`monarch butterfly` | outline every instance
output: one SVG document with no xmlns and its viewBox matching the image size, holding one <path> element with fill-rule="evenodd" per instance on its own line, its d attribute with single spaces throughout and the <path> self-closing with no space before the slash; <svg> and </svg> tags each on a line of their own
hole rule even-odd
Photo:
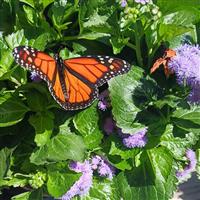
<svg viewBox="0 0 200 200">
<path fill-rule="evenodd" d="M 56 101 L 66 110 L 73 110 L 82 109 L 88 107 L 98 96 L 98 87 L 102 85 L 110 79 L 115 76 L 128 72 L 130 68 L 130 64 L 123 60 L 117 58 L 113 58 L 108 56 L 90 56 L 73 58 L 64 60 L 57 54 L 54 55 L 54 58 L 47 54 L 43 52 L 27 46 L 19 46 L 13 49 L 13 53 L 16 63 L 37 74 L 41 78 L 47 82 L 49 90 Z"/>
</svg>

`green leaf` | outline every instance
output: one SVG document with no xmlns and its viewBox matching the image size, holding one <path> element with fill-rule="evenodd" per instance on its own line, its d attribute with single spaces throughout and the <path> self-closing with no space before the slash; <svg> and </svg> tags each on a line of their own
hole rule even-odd
<svg viewBox="0 0 200 200">
<path fill-rule="evenodd" d="M 65 172 L 53 171 L 49 171 L 48 174 L 47 189 L 50 195 L 52 195 L 54 197 L 60 197 L 67 192 L 70 188 L 75 182 L 76 181 L 80 178 L 81 174 Z"/>
<path fill-rule="evenodd" d="M 31 192 L 26 192 L 12 197 L 12 200 L 37 200 L 35 199 L 39 200 L 42 200 L 43 198 L 43 193 L 41 189 L 38 189 L 40 190 L 36 190 Z"/>
<path fill-rule="evenodd" d="M 115 186 L 112 181 L 111 181 L 107 179 L 102 180 L 102 179 L 93 178 L 93 184 L 89 191 L 89 194 L 85 197 L 83 197 L 83 200 L 96 200 L 100 199 L 107 200 L 116 200 L 120 199 L 120 197 L 118 192 Z"/>
<path fill-rule="evenodd" d="M 112 106 L 112 112 L 115 120 L 118 127 L 122 128 L 122 132 L 125 133 L 132 133 L 143 127 L 142 125 L 134 121 L 138 112 L 141 110 L 135 105 L 133 100 L 134 96 L 135 89 L 140 85 L 140 81 L 139 81 L 142 77 L 143 71 L 138 67 L 133 66 L 129 73 L 114 78 L 109 81 L 109 88 Z"/>
<path fill-rule="evenodd" d="M 79 35 L 78 38 L 78 39 L 82 39 L 93 40 L 104 37 L 106 37 L 110 36 L 110 34 L 104 33 L 94 32 L 90 32 L 92 33 L 84 33 Z"/>
<path fill-rule="evenodd" d="M 0 6 L 0 31 L 4 32 L 5 33 L 12 32 L 14 29 L 15 22 L 16 18 L 16 14 L 18 7 L 18 1 L 8 0 L 10 1 L 2 0 Z"/>
<path fill-rule="evenodd" d="M 92 32 L 107 33 L 111 33 L 116 34 L 117 30 L 118 32 L 117 14 L 115 6 L 114 7 L 115 3 L 113 0 L 109 1 L 105 0 L 99 0 L 95 1 L 89 0 L 84 0 L 86 1 L 82 1 L 80 5 L 79 16 L 80 34 L 92 31 Z"/>
<path fill-rule="evenodd" d="M 130 160 L 131 159 L 137 155 L 139 151 L 138 148 L 128 149 L 123 145 L 121 139 L 114 137 L 110 136 L 110 138 L 108 140 L 110 139 L 111 140 L 111 144 L 109 152 L 109 156 L 113 156 L 112 163 L 115 167 L 123 171 L 127 169 L 127 170 L 131 170 L 132 168 L 132 166 Z M 120 156 L 120 159 L 115 159 L 116 156 Z"/>
<path fill-rule="evenodd" d="M 120 196 L 124 199 L 130 199 L 139 200 L 143 199 L 154 200 L 167 200 L 171 198 L 175 189 L 175 184 L 177 181 L 175 177 L 175 171 L 173 167 L 173 161 L 172 157 L 166 149 L 162 147 L 158 147 L 160 148 L 155 148 L 143 153 L 141 157 L 141 166 L 135 167 L 132 171 L 128 171 L 123 173 L 121 172 L 115 179 L 115 184 L 118 189 Z"/>
<path fill-rule="evenodd" d="M 111 37 L 111 40 L 110 41 L 112 45 L 114 54 L 116 54 L 120 53 L 126 44 L 128 43 L 129 39 L 130 38 L 123 38 Z"/>
<path fill-rule="evenodd" d="M 40 0 L 40 3 L 44 4 L 43 5 L 43 10 L 50 4 L 54 2 L 54 0 Z"/>
<path fill-rule="evenodd" d="M 0 52 L 0 67 L 1 73 L 0 71 L 0 76 L 1 78 L 4 74 L 4 73 L 8 72 L 8 71 L 11 67 L 12 64 L 14 60 L 13 58 L 12 51 L 8 49 L 4 49 L 2 48 Z"/>
<path fill-rule="evenodd" d="M 59 2 L 54 2 L 54 3 L 51 8 L 51 13 L 50 11 L 51 16 L 54 26 L 58 31 L 59 32 L 68 28 L 68 25 L 72 23 L 71 19 L 74 14 L 77 10 L 75 5 L 73 3 L 61 1 L 57 1 Z"/>
<path fill-rule="evenodd" d="M 25 3 L 34 8 L 35 4 L 34 6 L 34 0 L 21 0 L 19 1 Z"/>
<path fill-rule="evenodd" d="M 188 109 L 178 108 L 173 114 L 171 119 L 174 124 L 181 129 L 189 132 L 193 132 L 197 134 L 200 134 L 200 108 L 195 106 Z"/>
<path fill-rule="evenodd" d="M 15 187 L 24 187 L 28 184 L 28 180 L 26 178 L 22 178 L 10 177 L 12 178 L 8 180 L 6 179 L 2 179 L 4 180 L 0 181 L 0 186 Z"/>
<path fill-rule="evenodd" d="M 160 109 L 164 107 L 166 105 L 168 105 L 173 108 L 176 108 L 179 103 L 180 103 L 181 99 L 182 98 L 172 95 L 165 95 L 163 98 L 158 100 L 159 101 L 154 102 L 154 105 Z"/>
<path fill-rule="evenodd" d="M 168 0 L 167 2 L 162 0 L 157 0 L 157 4 L 163 13 L 172 13 L 172 12 L 184 9 L 197 8 L 200 6 L 199 1 L 200 0 L 192 0 L 190 1 L 186 0 L 182 0 L 180 4 L 180 1 L 178 0 Z"/>
<path fill-rule="evenodd" d="M 3 148 L 5 149 L 1 149 L 0 154 L 0 180 L 3 179 L 3 178 L 6 174 L 10 166 L 10 161 L 12 150 L 7 148 Z"/>
<path fill-rule="evenodd" d="M 197 142 L 199 138 L 196 134 L 191 132 L 184 135 L 186 136 L 184 138 L 182 134 L 182 137 L 175 137 L 173 133 L 176 129 L 174 130 L 172 125 L 168 124 L 165 131 L 163 134 L 160 139 L 160 145 L 164 146 L 170 151 L 174 158 L 179 159 L 181 160 L 184 155 L 187 148 L 191 148 L 192 146 L 193 145 Z"/>
<path fill-rule="evenodd" d="M 74 41 L 73 45 L 74 53 L 83 53 L 88 49 L 86 47 L 78 43 L 75 43 Z"/>
<path fill-rule="evenodd" d="M 93 104 L 93 105 L 83 111 L 82 111 L 75 116 L 73 120 L 75 128 L 79 131 L 82 136 L 83 136 L 85 144 L 86 144 L 87 148 L 92 149 L 93 149 L 99 146 L 103 137 L 103 135 L 102 131 L 101 131 L 98 123 L 99 119 L 99 116 L 97 111 L 96 104 Z"/>
<path fill-rule="evenodd" d="M 46 98 L 46 95 L 45 95 L 39 91 L 33 88 L 29 89 L 24 95 L 26 97 L 27 101 L 27 103 L 29 107 L 32 111 L 37 112 L 45 111 L 47 107 L 48 102 Z"/>
<path fill-rule="evenodd" d="M 29 111 L 29 108 L 24 105 L 22 101 L 19 98 L 13 97 L 5 101 L 0 105 L 0 127 L 3 127 L 10 126 L 17 123 L 23 119 L 25 114 L 25 113 Z"/>
<path fill-rule="evenodd" d="M 36 134 L 34 142 L 35 141 L 37 145 L 38 146 L 42 146 L 46 144 L 50 139 L 52 132 L 54 126 L 53 119 L 54 118 L 53 113 L 49 112 L 43 112 L 41 113 L 37 113 L 29 118 L 29 123 L 34 127 Z"/>
<path fill-rule="evenodd" d="M 24 35 L 24 30 L 22 29 L 23 30 L 18 30 L 18 31 L 9 35 L 5 37 L 5 41 L 6 41 L 8 45 L 11 50 L 18 46 L 23 45 L 28 45 L 28 42 Z"/>
<path fill-rule="evenodd" d="M 175 12 L 172 13 L 164 16 L 163 19 L 164 20 L 164 24 L 174 24 L 179 25 L 186 26 L 186 27 L 196 23 L 200 20 L 200 17 L 199 10 L 195 8 L 189 8 Z"/>
<path fill-rule="evenodd" d="M 81 137 L 74 134 L 58 134 L 58 135 L 54 137 L 45 145 L 39 148 L 36 152 L 32 153 L 31 157 L 30 158 L 31 162 L 37 165 L 42 165 L 42 164 L 65 160 L 70 159 L 76 161 L 82 161 L 84 157 L 85 150 L 85 146 Z"/>
<path fill-rule="evenodd" d="M 36 48 L 42 51 L 43 49 L 44 51 L 45 47 L 48 43 L 49 42 L 52 40 L 52 37 L 50 33 L 44 33 L 42 34 L 36 38 L 36 39 L 32 45 L 32 47 Z"/>
<path fill-rule="evenodd" d="M 159 37 L 163 39 L 161 40 L 168 41 L 169 41 L 175 37 L 191 31 L 192 31 L 192 28 L 174 24 L 160 24 L 159 31 Z"/>
<path fill-rule="evenodd" d="M 37 20 L 38 22 L 36 11 L 32 8 L 30 6 L 24 5 L 23 8 L 26 15 L 27 20 L 30 24 L 35 25 L 37 25 Z"/>
<path fill-rule="evenodd" d="M 122 171 L 121 173 L 120 173 L 115 177 L 114 178 L 114 182 L 118 191 L 119 192 L 121 197 L 124 199 L 133 199 L 132 191 L 130 185 L 129 185 L 125 175 Z"/>
</svg>

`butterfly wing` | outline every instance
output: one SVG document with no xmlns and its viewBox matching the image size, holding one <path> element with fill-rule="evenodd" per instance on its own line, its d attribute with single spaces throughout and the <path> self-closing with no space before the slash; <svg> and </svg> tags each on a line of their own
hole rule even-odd
<svg viewBox="0 0 200 200">
<path fill-rule="evenodd" d="M 81 109 L 86 107 L 90 105 L 98 96 L 98 87 L 102 85 L 110 79 L 115 76 L 126 73 L 130 70 L 130 64 L 123 60 L 117 58 L 113 58 L 108 56 L 89 56 L 85 57 L 81 57 L 69 59 L 63 61 L 64 67 L 64 72 L 65 82 L 67 86 L 67 90 L 69 94 L 69 99 L 66 105 L 68 109 Z"/>
<path fill-rule="evenodd" d="M 68 110 L 76 110 L 85 108 L 92 104 L 92 103 L 98 96 L 98 89 L 96 85 L 91 84 L 86 81 L 81 77 L 76 76 L 68 70 L 64 69 L 63 72 L 64 77 L 63 82 L 61 79 L 61 85 L 66 84 L 67 93 L 68 99 L 67 98 L 65 102 L 59 100 L 60 105 L 65 109 Z M 54 90 L 56 98 L 58 96 L 56 92 L 60 89 L 56 89 L 57 90 Z M 58 87 L 61 87 L 57 84 L 54 84 Z"/>
<path fill-rule="evenodd" d="M 56 62 L 54 58 L 43 52 L 30 47 L 24 46 L 21 46 L 14 48 L 13 53 L 16 62 L 20 65 L 31 71 L 36 73 L 37 75 L 48 83 L 49 90 L 54 98 L 64 109 L 69 110 L 75 110 L 89 106 L 95 99 L 98 95 L 98 88 L 94 85 L 89 86 L 70 73 L 66 70 L 63 70 L 63 76 L 60 76 Z M 67 98 L 63 88 L 70 92 Z"/>
<path fill-rule="evenodd" d="M 126 61 L 116 58 L 105 56 L 99 56 L 83 57 L 68 59 L 58 64 L 55 59 L 41 51 L 39 51 L 30 47 L 23 46 L 19 46 L 13 50 L 13 54 L 15 59 L 18 64 L 34 72 L 47 82 L 51 93 L 54 98 L 64 109 L 69 110 L 73 110 L 82 109 L 89 106 L 98 96 L 98 86 L 100 86 L 113 77 L 120 74 L 126 73 L 130 69 L 130 65 Z"/>
<path fill-rule="evenodd" d="M 126 73 L 130 70 L 130 64 L 124 60 L 107 56 L 89 56 L 87 57 L 82 57 L 69 59 L 64 61 L 65 66 L 66 66 L 68 71 L 69 71 L 74 75 L 80 78 L 80 77 L 91 84 L 96 84 L 94 85 L 100 86 L 102 85 L 110 79 L 118 75 Z"/>
<path fill-rule="evenodd" d="M 31 71 L 36 73 L 41 78 L 49 83 L 49 84 L 53 82 L 55 76 L 56 70 L 56 63 L 54 59 L 54 58 L 43 52 L 27 46 L 20 46 L 13 49 L 13 55 L 14 57 L 16 62 L 20 65 Z"/>
</svg>

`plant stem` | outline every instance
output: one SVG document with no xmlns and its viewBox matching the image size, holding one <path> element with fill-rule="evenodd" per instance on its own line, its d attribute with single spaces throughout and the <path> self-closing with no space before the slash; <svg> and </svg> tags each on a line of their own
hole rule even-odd
<svg viewBox="0 0 200 200">
<path fill-rule="evenodd" d="M 126 45 L 132 49 L 136 51 L 136 46 L 133 44 L 129 42 L 126 44 Z"/>
<path fill-rule="evenodd" d="M 140 41 L 141 43 L 140 39 L 141 41 L 140 33 L 138 25 L 138 24 L 136 21 L 135 28 L 135 34 L 136 48 L 136 55 L 139 66 L 143 67 L 143 61 L 141 53 L 141 46 Z"/>
</svg>

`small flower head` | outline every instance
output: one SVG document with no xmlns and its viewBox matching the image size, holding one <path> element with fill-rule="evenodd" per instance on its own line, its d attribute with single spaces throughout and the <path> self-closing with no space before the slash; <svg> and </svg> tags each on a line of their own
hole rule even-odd
<svg viewBox="0 0 200 200">
<path fill-rule="evenodd" d="M 108 161 L 97 155 L 93 157 L 91 162 L 92 168 L 93 170 L 97 170 L 97 171 L 100 176 L 107 177 L 111 180 L 112 179 L 115 172 L 115 171 L 114 167 L 111 164 L 110 165 Z"/>
<path fill-rule="evenodd" d="M 127 1 L 125 0 L 121 0 L 121 7 L 126 7 L 127 3 Z"/>
<path fill-rule="evenodd" d="M 115 124 L 112 118 L 110 117 L 106 118 L 106 120 L 104 122 L 103 128 L 105 132 L 109 135 L 109 134 L 113 133 L 115 126 Z"/>
<path fill-rule="evenodd" d="M 139 3 L 144 5 L 149 3 L 151 1 L 149 0 L 135 0 L 136 3 Z"/>
<path fill-rule="evenodd" d="M 131 135 L 129 134 L 123 134 L 123 143 L 126 147 L 130 148 L 134 148 L 136 147 L 141 148 L 145 146 L 147 142 L 146 131 L 147 133 L 147 128 L 145 128 Z"/>
<path fill-rule="evenodd" d="M 189 148 L 186 152 L 186 158 L 187 158 L 189 162 L 187 166 L 181 171 L 178 171 L 176 175 L 177 175 L 178 178 L 183 178 L 190 174 L 191 172 L 195 170 L 197 162 L 196 157 L 196 155 L 194 151 L 190 149 Z"/>
<path fill-rule="evenodd" d="M 177 78 L 177 82 L 181 85 L 185 85 L 185 84 L 191 87 L 191 92 L 189 95 L 188 100 L 192 103 L 200 103 L 200 48 L 197 44 L 196 46 L 192 45 L 185 44 L 176 49 L 176 56 L 171 59 L 168 64 L 170 70 L 174 72 Z"/>
<path fill-rule="evenodd" d="M 170 70 L 174 71 L 176 75 L 178 83 L 182 85 L 185 83 L 193 88 L 193 87 L 197 85 L 200 86 L 200 48 L 197 44 L 196 46 L 192 45 L 185 44 L 176 49 L 176 56 L 171 59 L 168 64 Z"/>
<path fill-rule="evenodd" d="M 36 82 L 40 82 L 42 80 L 35 72 L 31 72 L 31 73 L 30 77 L 32 81 Z"/>
<path fill-rule="evenodd" d="M 98 108 L 103 111 L 105 111 L 107 108 L 107 104 L 106 100 L 100 100 L 98 103 Z"/>
<path fill-rule="evenodd" d="M 109 105 L 107 101 L 108 95 L 109 95 L 108 90 L 103 91 L 99 96 L 99 99 L 98 106 L 100 110 L 105 111 Z"/>
<path fill-rule="evenodd" d="M 70 169 L 76 172 L 81 172 L 82 174 L 82 175 L 79 179 L 79 180 L 75 182 L 72 186 L 67 192 L 67 193 L 62 196 L 62 200 L 69 200 L 75 196 L 78 195 L 85 195 L 89 190 L 92 185 L 93 169 L 92 171 L 91 165 L 88 160 L 83 163 L 78 162 L 74 162 L 70 163 Z"/>
</svg>

